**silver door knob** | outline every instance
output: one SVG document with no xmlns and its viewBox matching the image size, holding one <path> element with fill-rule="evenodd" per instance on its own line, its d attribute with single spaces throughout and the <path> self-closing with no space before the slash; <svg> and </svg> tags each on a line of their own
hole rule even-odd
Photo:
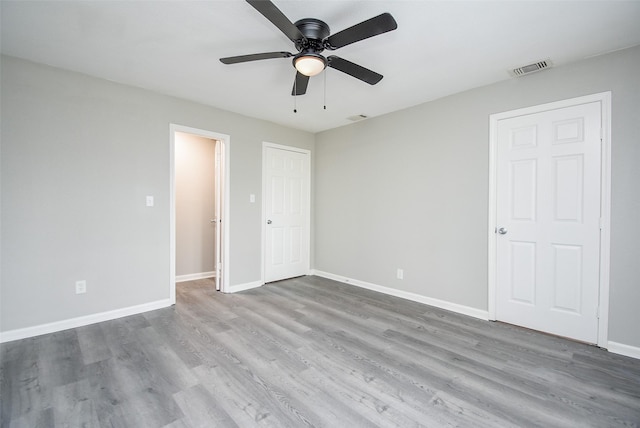
<svg viewBox="0 0 640 428">
<path fill-rule="evenodd" d="M 507 233 L 507 229 L 503 228 L 505 227 L 500 227 L 502 228 L 499 228 L 497 232 L 502 235 L 503 235 Z"/>
<path fill-rule="evenodd" d="M 272 224 L 272 221 L 271 220 L 267 220 L 267 224 Z"/>
</svg>

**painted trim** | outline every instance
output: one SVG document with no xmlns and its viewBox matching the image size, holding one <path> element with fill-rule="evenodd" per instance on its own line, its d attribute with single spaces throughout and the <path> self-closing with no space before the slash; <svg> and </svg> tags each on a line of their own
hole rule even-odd
<svg viewBox="0 0 640 428">
<path fill-rule="evenodd" d="M 210 271 L 212 272 L 206 272 L 189 274 L 181 275 L 176 276 L 175 279 L 176 283 L 189 281 L 202 279 L 213 278 L 217 275 L 215 271 Z"/>
<path fill-rule="evenodd" d="M 168 283 L 169 289 L 169 297 L 171 304 L 176 304 L 176 239 L 176 206 L 175 183 L 175 130 L 174 125 L 170 124 L 170 131 L 169 165 L 169 229 L 170 249 L 169 272 L 169 279 Z"/>
<path fill-rule="evenodd" d="M 612 112 L 611 101 L 612 92 L 606 92 L 601 94 L 602 111 L 601 126 L 602 124 L 601 183 L 601 232 L 600 236 L 601 240 L 600 257 L 600 285 L 598 339 L 598 345 L 603 346 L 608 343 L 609 300 L 610 286 L 610 253 L 611 231 L 611 177 L 612 173 L 611 156 L 611 148 L 612 144 L 611 133 L 611 116 Z"/>
<path fill-rule="evenodd" d="M 490 115 L 489 138 L 489 200 L 488 247 L 488 315 L 490 320 L 496 320 L 496 316 L 497 244 L 495 231 L 497 226 L 497 129 L 499 120 L 595 102 L 601 102 L 602 149 L 601 158 L 601 211 L 602 221 L 600 247 L 600 280 L 597 346 L 606 347 L 608 334 L 609 302 L 610 274 L 610 228 L 611 192 L 611 92 L 609 91 L 524 108 Z"/>
<path fill-rule="evenodd" d="M 314 275 L 374 291 L 389 295 L 424 304 L 446 310 L 484 320 L 488 320 L 488 312 L 486 311 L 458 304 L 413 293 L 371 283 L 326 272 L 316 270 L 312 270 Z"/>
<path fill-rule="evenodd" d="M 53 333 L 65 330 L 116 319 L 168 307 L 173 304 L 169 298 L 157 301 L 143 304 L 110 311 L 93 314 L 89 315 L 25 328 L 6 331 L 0 333 L 0 343 L 2 343 Z"/>
<path fill-rule="evenodd" d="M 634 358 L 640 359 L 640 347 L 637 347 L 609 341 L 608 344 L 608 350 L 609 352 Z"/>
<path fill-rule="evenodd" d="M 308 246 L 307 251 L 306 270 L 309 271 L 311 264 L 311 179 L 312 155 L 310 150 L 296 147 L 271 143 L 263 141 L 262 146 L 262 209 L 261 254 L 261 277 L 260 281 L 265 285 L 265 276 L 266 265 L 265 261 L 266 255 L 266 196 L 266 148 L 272 148 L 290 151 L 304 154 L 308 156 L 308 167 L 307 188 L 308 202 L 306 219 L 305 219 L 307 231 L 307 240 Z"/>
<path fill-rule="evenodd" d="M 224 292 L 227 293 L 234 293 L 261 287 L 261 286 L 265 284 L 261 281 L 256 281 L 252 282 L 241 284 L 231 286 Z"/>
<path fill-rule="evenodd" d="M 223 221 L 222 264 L 221 292 L 225 292 L 229 286 L 230 270 L 229 256 L 230 252 L 230 170 L 231 144 L 229 135 L 214 132 L 190 127 L 171 123 L 169 127 L 170 132 L 169 187 L 170 194 L 169 198 L 170 214 L 170 256 L 169 293 L 172 304 L 176 303 L 176 277 L 175 273 L 176 257 L 176 232 L 175 228 L 176 218 L 175 187 L 175 133 L 180 132 L 195 135 L 220 141 L 222 145 L 222 150 L 224 154 L 223 179 L 223 210 L 222 217 Z"/>
<path fill-rule="evenodd" d="M 487 278 L 488 296 L 488 316 L 489 320 L 496 321 L 496 298 L 497 268 L 496 264 L 497 256 L 497 238 L 496 233 L 497 225 L 497 141 L 498 137 L 497 126 L 498 120 L 492 115 L 490 116 L 489 137 L 489 186 L 488 215 L 488 226 L 487 230 L 488 236 L 488 274 Z"/>
</svg>

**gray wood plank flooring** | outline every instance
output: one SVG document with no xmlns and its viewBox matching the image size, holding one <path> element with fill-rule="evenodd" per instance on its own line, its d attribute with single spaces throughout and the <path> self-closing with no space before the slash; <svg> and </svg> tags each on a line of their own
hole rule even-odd
<svg viewBox="0 0 640 428">
<path fill-rule="evenodd" d="M 500 323 L 487 322 L 312 276 L 273 283 L 261 288 L 230 295 L 215 292 L 212 281 L 204 280 L 178 284 L 175 307 L 1 345 L 1 427 L 304 427 L 627 427 L 640 425 L 640 360 L 619 356 L 594 347 Z"/>
</svg>

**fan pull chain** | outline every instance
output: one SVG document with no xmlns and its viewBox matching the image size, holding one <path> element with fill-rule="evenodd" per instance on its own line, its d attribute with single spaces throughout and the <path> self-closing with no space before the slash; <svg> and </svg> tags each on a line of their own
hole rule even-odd
<svg viewBox="0 0 640 428">
<path fill-rule="evenodd" d="M 326 90 L 327 72 L 325 67 L 323 74 L 324 74 L 324 110 L 326 110 L 327 109 L 326 104 Z"/>
<path fill-rule="evenodd" d="M 294 92 L 293 96 L 294 100 L 294 108 L 293 112 L 296 113 L 297 113 L 297 75 L 294 81 Z"/>
</svg>

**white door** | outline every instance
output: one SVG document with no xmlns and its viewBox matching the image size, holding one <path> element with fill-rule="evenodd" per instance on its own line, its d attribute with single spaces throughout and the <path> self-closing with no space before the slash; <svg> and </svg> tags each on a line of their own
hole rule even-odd
<svg viewBox="0 0 640 428">
<path fill-rule="evenodd" d="M 284 148 L 265 144 L 263 153 L 264 157 L 264 178 L 265 246 L 264 252 L 265 274 L 265 282 L 270 282 L 305 275 L 309 272 L 309 235 L 310 203 L 309 194 L 310 172 L 310 155 L 308 151 Z"/>
<path fill-rule="evenodd" d="M 584 104 L 499 120 L 497 125 L 496 256 L 496 318 L 502 321 L 591 343 L 598 343 L 598 318 L 600 254 L 601 160 L 601 102 L 592 102 Z"/>
</svg>

